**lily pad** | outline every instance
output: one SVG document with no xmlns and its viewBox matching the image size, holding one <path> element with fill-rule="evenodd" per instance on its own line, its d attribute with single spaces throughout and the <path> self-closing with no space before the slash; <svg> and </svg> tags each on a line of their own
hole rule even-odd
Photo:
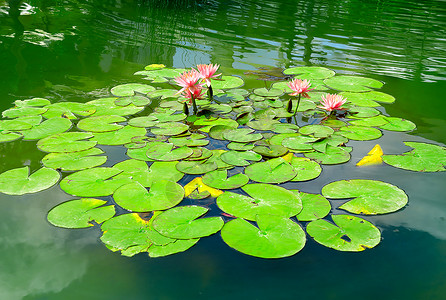
<svg viewBox="0 0 446 300">
<path fill-rule="evenodd" d="M 95 133 L 94 137 L 90 140 L 96 142 L 101 145 L 121 145 L 126 144 L 132 142 L 132 138 L 139 136 L 146 136 L 146 128 L 140 128 L 127 125 L 120 129 L 115 131 L 103 132 Z"/>
<path fill-rule="evenodd" d="M 378 106 L 380 105 L 375 102 L 376 101 L 384 103 L 392 103 L 396 100 L 395 99 L 394 97 L 388 94 L 382 92 L 376 91 L 371 91 L 367 92 L 359 93 L 347 92 L 343 92 L 339 94 L 346 98 L 347 98 L 348 101 L 358 106 L 368 106 L 373 107 Z"/>
<path fill-rule="evenodd" d="M 37 140 L 45 138 L 50 136 L 56 134 L 62 133 L 70 129 L 72 124 L 70 120 L 63 118 L 53 118 L 45 121 L 40 124 L 35 126 L 30 129 L 22 131 L 20 132 L 24 135 L 24 140 Z"/>
<path fill-rule="evenodd" d="M 167 123 L 160 123 L 156 125 L 156 127 L 151 129 L 151 132 L 156 135 L 161 135 L 172 136 L 180 134 L 188 130 L 189 126 L 185 124 L 178 122 L 171 122 Z"/>
<path fill-rule="evenodd" d="M 371 127 L 378 126 L 378 127 L 384 125 L 388 123 L 388 122 L 385 117 L 386 116 L 380 115 L 374 117 L 359 119 L 360 120 L 355 120 L 348 122 L 352 125 L 359 126 Z"/>
<path fill-rule="evenodd" d="M 309 151 L 313 149 L 312 144 L 310 144 L 318 140 L 318 138 L 315 138 L 307 136 L 292 136 L 286 138 L 282 141 L 282 145 L 292 150 L 299 151 Z"/>
<path fill-rule="evenodd" d="M 299 129 L 300 128 L 296 125 L 291 123 L 281 123 L 277 124 L 274 124 L 272 130 L 273 131 L 277 133 L 296 133 Z"/>
<path fill-rule="evenodd" d="M 317 242 L 327 247 L 341 251 L 350 251 L 355 252 L 362 251 L 368 248 L 372 248 L 379 244 L 381 237 L 380 231 L 371 223 L 361 218 L 347 215 L 331 215 L 335 225 L 325 220 L 316 220 L 309 223 L 306 229 L 308 234 Z"/>
<path fill-rule="evenodd" d="M 191 135 L 186 137 L 173 137 L 169 138 L 169 142 L 174 144 L 174 146 L 179 147 L 187 146 L 190 147 L 198 147 L 205 146 L 209 144 L 209 140 L 205 139 L 206 137 L 207 136 L 201 134 L 195 133 Z"/>
<path fill-rule="evenodd" d="M 247 122 L 246 125 L 252 128 L 252 129 L 266 131 L 272 131 L 275 127 L 277 125 L 281 124 L 278 120 L 274 120 L 269 118 L 262 118 L 256 120 Z"/>
<path fill-rule="evenodd" d="M 130 119 L 129 118 L 128 125 L 130 125 L 136 127 L 144 127 L 146 128 L 155 126 L 160 121 L 157 121 L 157 118 L 150 116 L 145 116 L 141 117 L 138 117 Z"/>
<path fill-rule="evenodd" d="M 142 106 L 136 106 L 132 104 L 125 106 L 119 106 L 114 103 L 118 99 L 115 97 L 110 97 L 106 98 L 102 98 L 90 101 L 85 104 L 97 110 L 92 116 L 115 115 L 122 116 L 126 116 L 135 114 L 143 110 L 145 108 Z"/>
<path fill-rule="evenodd" d="M 180 160 L 188 157 L 193 154 L 193 150 L 186 146 L 173 149 L 174 145 L 172 143 L 154 142 L 148 145 L 146 153 L 147 157 L 154 160 L 165 161 L 171 161 Z"/>
<path fill-rule="evenodd" d="M 45 152 L 74 152 L 87 150 L 92 148 L 96 145 L 96 141 L 85 141 L 85 139 L 93 137 L 93 134 L 89 132 L 67 132 L 63 133 L 54 135 L 42 139 L 37 142 L 37 147 L 41 150 Z"/>
<path fill-rule="evenodd" d="M 82 130 L 92 132 L 106 132 L 113 131 L 121 129 L 124 126 L 115 123 L 126 122 L 126 118 L 121 116 L 107 115 L 105 116 L 89 117 L 81 120 L 78 122 L 77 127 Z"/>
<path fill-rule="evenodd" d="M 228 177 L 227 170 L 216 170 L 205 174 L 202 179 L 204 184 L 217 189 L 235 189 L 241 187 L 245 185 L 249 182 L 249 178 L 244 174 L 238 174 Z"/>
<path fill-rule="evenodd" d="M 84 198 L 82 199 L 71 200 L 60 204 L 50 210 L 47 217 L 48 221 L 54 226 L 66 228 L 86 228 L 94 225 L 92 221 L 99 224 L 111 218 L 115 215 L 115 210 L 114 205 L 102 206 L 108 202 L 92 198 Z"/>
<path fill-rule="evenodd" d="M 127 106 L 130 104 L 132 104 L 136 106 L 146 106 L 150 104 L 151 102 L 152 101 L 148 98 L 140 95 L 134 95 L 136 96 L 121 97 L 115 100 L 115 104 L 118 106 Z"/>
<path fill-rule="evenodd" d="M 287 218 L 271 215 L 257 215 L 256 219 L 258 228 L 243 219 L 238 219 L 232 220 L 225 224 L 221 232 L 222 238 L 230 247 L 245 254 L 257 257 L 266 258 L 281 258 L 291 256 L 297 253 L 304 247 L 306 240 L 305 234 L 301 227 L 296 223 Z"/>
<path fill-rule="evenodd" d="M 384 117 L 385 119 L 388 123 L 385 124 L 380 126 L 381 129 L 383 129 L 391 131 L 400 131 L 398 132 L 409 131 L 414 130 L 417 126 L 412 122 L 411 121 L 395 117 Z"/>
<path fill-rule="evenodd" d="M 290 190 L 298 196 L 299 196 L 302 202 L 303 209 L 300 213 L 296 215 L 297 220 L 302 222 L 303 221 L 312 221 L 324 218 L 326 216 L 330 213 L 331 209 L 330 202 L 326 198 L 319 194 L 313 194 L 300 192 L 297 190 Z"/>
<path fill-rule="evenodd" d="M 423 172 L 433 172 L 446 171 L 446 148 L 431 144 L 415 142 L 403 142 L 409 147 L 415 148 L 409 152 L 406 152 L 400 155 L 383 155 L 382 158 L 384 162 L 394 167 L 409 170 Z"/>
<path fill-rule="evenodd" d="M 275 185 L 265 184 L 248 184 L 240 188 L 250 196 L 247 196 L 236 193 L 226 191 L 217 198 L 217 204 L 220 209 L 231 215 L 253 221 L 256 221 L 256 215 L 275 215 L 287 218 L 297 215 L 302 209 L 301 199 L 292 192 L 284 188 Z"/>
<path fill-rule="evenodd" d="M 278 158 L 274 158 L 267 161 L 253 164 L 245 168 L 245 173 L 250 179 L 258 182 L 267 183 L 281 183 L 286 182 L 294 178 L 297 174 L 296 170 L 286 161 L 279 157 Z"/>
<path fill-rule="evenodd" d="M 262 158 L 262 156 L 252 151 L 228 151 L 220 155 L 221 160 L 226 163 L 235 166 L 247 166 L 251 163 L 248 161 L 260 161 Z"/>
<path fill-rule="evenodd" d="M 372 215 L 389 213 L 394 212 L 404 207 L 408 203 L 408 198 L 404 191 L 393 185 L 380 181 L 355 179 L 356 180 L 343 180 L 330 183 L 322 188 L 322 195 L 327 198 L 338 199 L 354 198 L 339 207 L 339 208 L 357 214 L 363 214 Z"/>
<path fill-rule="evenodd" d="M 335 75 L 334 71 L 327 68 L 321 67 L 312 66 L 308 67 L 295 67 L 286 69 L 282 72 L 286 75 L 299 75 L 295 78 L 308 79 L 324 79 L 329 78 Z"/>
<path fill-rule="evenodd" d="M 324 83 L 328 86 L 334 89 L 342 91 L 355 92 L 364 92 L 371 91 L 370 87 L 371 88 L 375 88 L 379 89 L 383 86 L 383 82 L 370 78 L 363 77 L 357 76 L 336 76 L 324 80 Z"/>
<path fill-rule="evenodd" d="M 244 83 L 243 79 L 240 78 L 235 76 L 229 76 L 223 75 L 220 80 L 216 81 L 215 79 L 212 83 L 212 88 L 215 89 L 233 89 L 241 87 Z"/>
<path fill-rule="evenodd" d="M 264 97 L 278 97 L 282 95 L 283 95 L 284 92 L 282 90 L 274 88 L 269 89 L 269 90 L 265 88 L 257 88 L 253 90 L 253 93 L 259 96 Z"/>
<path fill-rule="evenodd" d="M 42 120 L 42 116 L 38 115 L 36 116 L 29 116 L 21 117 L 11 120 L 0 120 L 0 132 L 5 131 L 17 131 L 31 129 L 31 128 L 40 124 Z"/>
<path fill-rule="evenodd" d="M 130 83 L 126 84 L 123 84 L 116 86 L 111 89 L 111 93 L 116 96 L 131 96 L 135 95 L 135 92 L 146 94 L 150 92 L 155 90 L 155 88 L 151 86 L 146 84 L 134 83 Z"/>
<path fill-rule="evenodd" d="M 328 144 L 324 153 L 318 152 L 305 153 L 304 155 L 308 158 L 312 159 L 316 161 L 321 164 L 325 164 L 329 165 L 338 164 L 344 163 L 349 161 L 351 156 L 350 155 L 348 151 L 341 147 L 336 147 L 329 145 Z"/>
<path fill-rule="evenodd" d="M 333 134 L 334 130 L 331 128 L 327 126 L 319 125 L 307 125 L 305 126 L 304 126 L 299 129 L 299 133 L 303 134 L 304 135 L 311 135 L 316 138 L 324 138 L 329 136 Z"/>
<path fill-rule="evenodd" d="M 253 151 L 265 157 L 273 158 L 278 157 L 285 155 L 288 151 L 288 149 L 280 145 L 267 145 L 263 146 L 254 146 Z"/>
<path fill-rule="evenodd" d="M 223 137 L 228 140 L 231 141 L 235 142 L 244 143 L 256 141 L 262 139 L 262 135 L 259 133 L 254 133 L 253 134 L 254 130 L 247 128 L 242 128 L 238 129 L 234 129 L 223 133 Z"/>
<path fill-rule="evenodd" d="M 47 111 L 47 108 L 33 107 L 20 107 L 16 108 L 13 108 L 3 111 L 2 116 L 5 118 L 15 118 L 28 116 L 32 116 L 41 115 Z"/>
<path fill-rule="evenodd" d="M 231 150 L 240 151 L 244 151 L 251 150 L 254 148 L 254 144 L 248 143 L 244 143 L 230 142 L 226 147 Z"/>
<path fill-rule="evenodd" d="M 346 126 L 341 128 L 339 132 L 339 134 L 349 139 L 363 141 L 376 139 L 382 136 L 382 132 L 378 129 L 370 127 L 367 127 L 351 125 L 352 126 Z"/>
<path fill-rule="evenodd" d="M 195 239 L 186 239 L 188 240 L 180 239 L 174 241 L 174 242 L 164 245 L 153 245 L 148 248 L 149 256 L 153 258 L 156 257 L 162 257 L 186 251 L 187 250 L 196 244 L 199 240 L 199 238 Z"/>
<path fill-rule="evenodd" d="M 88 104 L 76 102 L 59 102 L 44 106 L 47 110 L 43 115 L 46 119 L 57 118 L 77 119 L 76 115 L 81 116 L 87 116 L 91 115 L 96 112 L 96 107 Z"/>
<path fill-rule="evenodd" d="M 200 160 L 202 161 L 182 161 L 177 164 L 176 167 L 179 171 L 184 173 L 186 174 L 190 174 L 194 175 L 207 173 L 217 169 L 218 167 L 216 163 L 211 161 L 212 162 L 209 162 L 205 160 Z"/>
<path fill-rule="evenodd" d="M 218 232 L 223 227 L 224 223 L 223 219 L 220 217 L 216 217 L 198 218 L 206 213 L 209 209 L 198 206 L 181 206 L 179 207 L 171 208 L 157 216 L 153 223 L 155 230 L 167 237 L 179 239 L 190 239 L 208 236 Z"/>
<path fill-rule="evenodd" d="M 230 119 L 222 118 L 212 118 L 208 119 L 204 118 L 203 119 L 199 119 L 194 122 L 194 125 L 199 126 L 204 126 L 198 130 L 203 132 L 208 133 L 213 126 L 220 125 L 224 125 L 233 128 L 237 128 L 239 124 L 234 120 Z"/>
<path fill-rule="evenodd" d="M 0 131 L 0 143 L 4 142 L 8 142 L 17 140 L 21 138 L 23 134 L 17 133 L 6 131 Z"/>
<path fill-rule="evenodd" d="M 44 98 L 31 98 L 33 99 L 19 100 L 14 101 L 15 106 L 18 107 L 36 107 L 50 105 L 51 103 L 50 101 Z"/>
<path fill-rule="evenodd" d="M 146 212 L 158 210 L 165 210 L 173 207 L 180 203 L 184 196 L 184 190 L 182 186 L 172 181 L 165 180 L 161 180 L 156 180 L 151 184 L 149 192 L 148 190 L 138 182 L 134 182 L 126 184 L 120 187 L 114 192 L 113 197 L 116 203 L 124 209 L 135 212 Z"/>
<path fill-rule="evenodd" d="M 369 107 L 351 107 L 353 108 L 349 108 L 348 112 L 350 117 L 355 118 L 368 118 L 380 115 L 380 111 L 377 110 L 377 109 Z"/>
<path fill-rule="evenodd" d="M 122 172 L 121 170 L 103 167 L 94 168 L 83 170 L 69 175 L 60 182 L 60 188 L 69 194 L 82 197 L 94 197 L 107 196 L 113 194 L 116 189 L 123 185 L 132 181 L 131 179 L 123 178 L 116 180 L 111 179 L 112 177 L 117 175 Z"/>
<path fill-rule="evenodd" d="M 307 158 L 293 156 L 290 162 L 291 166 L 294 168 L 297 173 L 295 177 L 290 180 L 292 181 L 307 181 L 318 177 L 322 171 L 322 169 L 318 163 Z"/>
<path fill-rule="evenodd" d="M 99 166 L 105 163 L 108 157 L 104 156 L 94 156 L 96 155 L 105 153 L 101 149 L 97 148 L 92 148 L 87 150 L 75 152 L 65 153 L 50 153 L 45 156 L 42 160 L 43 165 L 49 168 L 56 169 L 60 169 L 63 171 L 76 171 Z"/>
<path fill-rule="evenodd" d="M 5 194 L 12 195 L 21 195 L 31 193 L 35 193 L 49 188 L 56 184 L 59 180 L 60 176 L 59 172 L 49 168 L 43 167 L 36 171 L 30 175 L 28 166 L 20 168 L 18 168 L 6 171 L 0 174 L 0 192 Z"/>
</svg>

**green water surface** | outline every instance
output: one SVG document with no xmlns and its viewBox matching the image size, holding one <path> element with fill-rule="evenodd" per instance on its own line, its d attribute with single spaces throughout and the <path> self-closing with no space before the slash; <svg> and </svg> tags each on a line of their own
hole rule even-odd
<svg viewBox="0 0 446 300">
<path fill-rule="evenodd" d="M 381 80 L 386 83 L 381 90 L 396 97 L 396 103 L 383 106 L 390 115 L 409 119 L 417 124 L 417 130 L 409 134 L 386 132 L 380 142 L 385 153 L 400 153 L 407 150 L 402 141 L 420 141 L 446 144 L 445 92 L 446 88 L 446 2 L 439 0 L 426 1 L 380 0 L 244 0 L 175 1 L 169 0 L 44 0 L 0 1 L 0 112 L 10 107 L 14 100 L 45 96 L 52 101 L 88 101 L 107 94 L 111 87 L 120 83 L 144 82 L 132 74 L 151 62 L 176 67 L 190 67 L 200 63 L 219 63 L 223 72 L 247 77 L 248 87 L 264 83 L 245 73 L 265 67 L 281 69 L 289 66 L 308 65 L 326 66 L 341 74 L 356 74 Z M 354 149 L 350 163 L 337 166 L 324 166 L 322 175 L 313 181 L 293 185 L 304 192 L 319 193 L 324 185 L 335 180 L 356 178 L 382 180 L 401 187 L 409 196 L 409 205 L 400 212 L 368 218 L 382 231 L 383 240 L 376 248 L 358 253 L 343 253 L 323 247 L 308 238 L 306 247 L 294 257 L 277 260 L 258 259 L 241 254 L 225 245 L 218 234 L 202 240 L 187 252 L 154 260 L 143 254 L 128 259 L 108 250 L 99 240 L 100 228 L 72 230 L 53 227 L 46 220 L 46 214 L 53 206 L 73 198 L 56 187 L 35 194 L 20 196 L 0 195 L 0 299 L 260 299 L 446 299 L 446 173 L 425 174 L 397 169 L 386 165 L 357 169 L 354 164 L 373 147 L 376 141 L 349 143 Z M 0 172 L 27 165 L 36 170 L 44 153 L 37 150 L 35 142 L 0 143 Z M 123 158 L 124 148 L 102 147 L 109 156 L 106 167 Z M 212 199 L 193 204 L 208 205 L 217 211 Z"/>
</svg>

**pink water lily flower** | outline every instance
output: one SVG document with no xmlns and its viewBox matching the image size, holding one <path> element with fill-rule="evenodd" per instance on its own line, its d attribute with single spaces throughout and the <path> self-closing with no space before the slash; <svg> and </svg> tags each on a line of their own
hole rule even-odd
<svg viewBox="0 0 446 300">
<path fill-rule="evenodd" d="M 183 88 L 176 93 L 177 94 L 181 93 L 185 91 L 190 91 L 188 92 L 193 93 L 196 88 L 199 88 L 201 91 L 202 85 L 203 84 L 199 82 L 201 78 L 200 73 L 194 69 L 187 71 L 183 73 L 178 77 L 174 78 L 174 80 L 178 85 L 182 87 Z"/>
<path fill-rule="evenodd" d="M 300 94 L 304 97 L 306 98 L 310 98 L 307 93 L 314 89 L 309 89 L 310 85 L 311 85 L 309 81 L 305 79 L 306 80 L 297 79 L 295 79 L 287 83 L 288 87 L 294 91 L 294 92 L 288 95 L 295 96 L 296 96 Z"/>
<path fill-rule="evenodd" d="M 342 109 L 344 108 L 340 108 L 346 101 L 347 100 L 340 95 L 336 94 L 327 94 L 322 96 L 322 100 L 319 102 L 323 105 L 318 107 L 326 110 L 330 112 L 336 109 Z"/>
<path fill-rule="evenodd" d="M 196 86 L 192 91 L 189 89 L 185 90 L 184 95 L 185 98 L 188 99 L 188 104 L 193 104 L 193 101 L 196 100 L 203 99 L 203 97 L 205 94 L 202 89 L 203 88 L 199 87 Z"/>
<path fill-rule="evenodd" d="M 213 65 L 213 64 L 204 65 L 206 64 L 200 64 L 196 66 L 198 70 L 201 78 L 205 80 L 205 82 L 208 87 L 211 85 L 211 81 L 210 80 L 211 78 L 215 78 L 221 75 L 221 73 L 216 75 L 214 75 L 217 70 L 219 67 L 219 65 L 217 64 Z"/>
</svg>

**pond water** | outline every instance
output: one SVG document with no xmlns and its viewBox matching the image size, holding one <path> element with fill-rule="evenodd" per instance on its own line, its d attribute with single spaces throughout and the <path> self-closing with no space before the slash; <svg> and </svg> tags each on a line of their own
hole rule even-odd
<svg viewBox="0 0 446 300">
<path fill-rule="evenodd" d="M 190 67 L 200 63 L 219 63 L 224 74 L 240 74 L 266 67 L 282 68 L 304 65 L 324 66 L 343 74 L 361 75 L 384 81 L 383 91 L 396 97 L 396 103 L 383 106 L 390 115 L 408 119 L 417 124 L 417 129 L 410 134 L 386 133 L 380 141 L 385 153 L 399 153 L 409 150 L 401 141 L 418 141 L 446 144 L 444 92 L 446 88 L 446 1 L 372 1 L 348 0 L 164 1 L 160 0 L 20 1 L 0 1 L 0 111 L 10 108 L 15 99 L 45 97 L 54 102 L 62 100 L 85 102 L 105 93 L 114 85 L 135 81 L 134 72 L 153 62 L 175 67 Z M 153 260 L 143 253 L 129 259 L 107 250 L 99 240 L 100 228 L 72 230 L 53 227 L 46 221 L 46 214 L 55 205 L 73 198 L 56 186 L 40 193 L 21 196 L 0 195 L 0 299 L 247 299 L 282 299 L 301 298 L 340 299 L 358 297 L 362 299 L 442 299 L 446 297 L 446 173 L 418 173 L 394 168 L 387 165 L 357 169 L 354 164 L 374 146 L 377 141 L 349 143 L 354 146 L 351 162 L 340 166 L 324 166 L 322 175 L 315 180 L 297 184 L 297 189 L 318 194 L 324 185 L 335 180 L 359 178 L 381 180 L 398 186 L 409 195 L 409 205 L 397 213 L 367 218 L 381 230 L 383 241 L 375 248 L 357 253 L 340 252 L 326 248 L 309 239 L 304 249 L 296 255 L 285 259 L 269 260 L 246 256 L 226 246 L 218 234 L 203 239 L 187 252 Z M 44 153 L 36 149 L 35 142 L 0 143 L 0 172 L 28 165 L 37 170 Z M 124 151 L 105 148 L 110 158 L 106 165 L 112 165 Z M 334 207 L 333 214 L 342 212 Z"/>
</svg>

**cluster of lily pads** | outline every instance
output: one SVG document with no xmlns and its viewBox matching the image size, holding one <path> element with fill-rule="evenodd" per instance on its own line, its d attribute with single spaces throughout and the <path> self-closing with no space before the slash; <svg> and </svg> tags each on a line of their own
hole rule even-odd
<svg viewBox="0 0 446 300">
<path fill-rule="evenodd" d="M 111 89 L 111 96 L 84 103 L 68 102 L 51 103 L 47 99 L 37 98 L 15 101 L 15 106 L 3 112 L 4 120 L 0 120 L 0 142 L 37 140 L 37 149 L 48 153 L 42 160 L 43 167 L 30 174 L 27 166 L 0 173 L 0 192 L 11 195 L 19 195 L 41 191 L 59 183 L 62 191 L 79 198 L 59 204 L 48 213 L 48 221 L 53 225 L 66 228 L 81 228 L 100 226 L 102 232 L 101 241 L 111 250 L 129 256 L 146 251 L 152 258 L 186 251 L 204 237 L 220 232 L 224 242 L 241 253 L 264 258 L 278 258 L 294 255 L 304 247 L 307 234 L 320 244 L 341 251 L 359 251 L 377 246 L 381 239 L 380 231 L 372 223 L 356 215 L 371 215 L 392 213 L 404 207 L 408 200 L 404 191 L 391 184 L 379 181 L 359 179 L 335 181 L 324 186 L 320 195 L 284 188 L 283 183 L 313 180 L 322 172 L 321 166 L 349 162 L 352 148 L 347 146 L 349 140 L 364 141 L 378 139 L 384 131 L 412 131 L 416 125 L 407 120 L 382 114 L 377 108 L 382 104 L 396 101 L 393 96 L 374 90 L 382 87 L 382 82 L 366 77 L 336 75 L 334 71 L 321 67 L 296 67 L 283 70 L 287 76 L 310 80 L 313 90 L 298 105 L 285 81 L 275 82 L 271 88 L 242 89 L 244 82 L 240 77 L 224 75 L 212 82 L 213 96 L 208 99 L 197 99 L 198 115 L 184 114 L 184 99 L 172 80 L 187 70 L 170 68 L 160 65 L 148 65 L 145 70 L 134 73 L 151 84 L 135 83 L 119 85 Z M 382 159 L 387 164 L 408 170 L 430 172 L 445 171 L 446 148 L 431 144 L 406 142 L 414 150 L 398 155 L 384 155 Z M 317 106 L 323 94 L 334 91 L 348 99 L 343 112 L 328 114 Z M 108 167 L 100 167 L 108 160 L 100 145 L 125 147 L 127 159 Z M 351 214 L 331 215 L 331 200 L 348 199 L 339 208 Z M 209 199 L 218 206 L 212 217 L 203 217 L 209 210 Z M 289 112 L 289 103 L 297 107 L 297 116 Z"/>
</svg>

